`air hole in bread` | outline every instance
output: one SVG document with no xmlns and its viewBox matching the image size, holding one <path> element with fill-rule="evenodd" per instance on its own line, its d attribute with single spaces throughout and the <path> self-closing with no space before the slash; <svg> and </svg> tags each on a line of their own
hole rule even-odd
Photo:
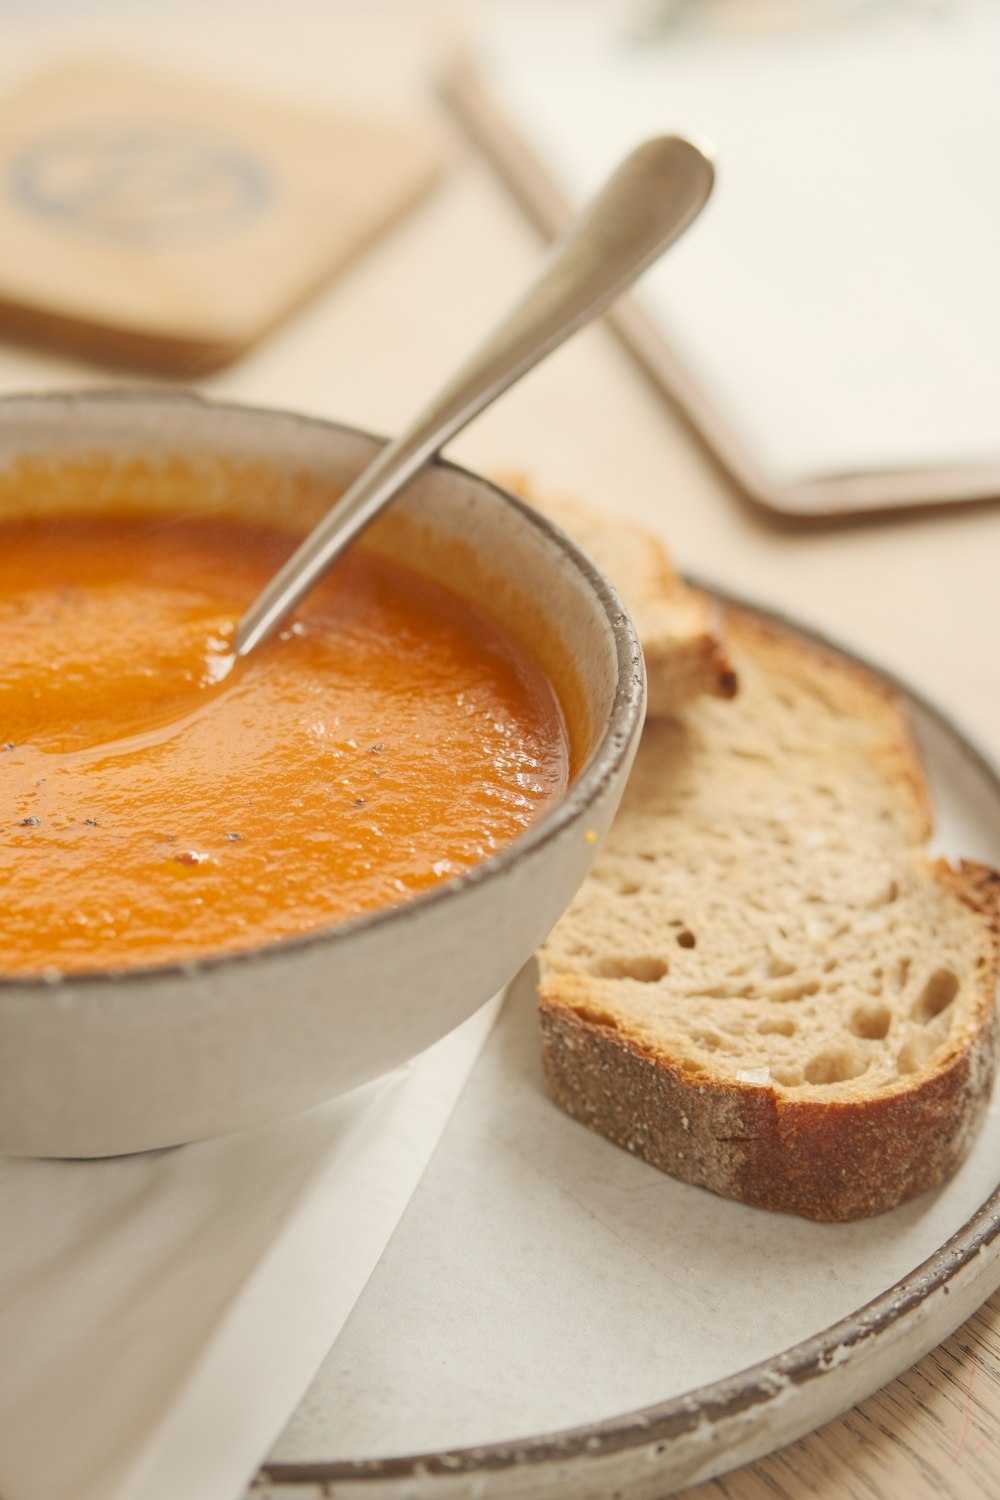
<svg viewBox="0 0 1000 1500">
<path fill-rule="evenodd" d="M 686 990 L 687 998 L 694 999 L 704 998 L 710 1000 L 736 1000 L 753 998 L 757 992 L 753 984 L 747 983 L 742 985 L 720 984 Z"/>
<path fill-rule="evenodd" d="M 850 1031 L 857 1037 L 870 1040 L 880 1040 L 885 1038 L 891 1025 L 891 1013 L 887 1005 L 881 1004 L 863 1004 L 856 1009 L 849 1022 Z"/>
<path fill-rule="evenodd" d="M 951 970 L 942 969 L 934 972 L 926 983 L 913 1008 L 912 1015 L 915 1021 L 923 1025 L 927 1024 L 951 1005 L 959 991 L 959 980 Z"/>
<path fill-rule="evenodd" d="M 696 937 L 694 933 L 687 929 L 682 929 L 676 936 L 676 940 L 679 946 L 686 949 L 693 949 L 696 945 Z"/>
<path fill-rule="evenodd" d="M 793 1018 L 766 1018 L 758 1022 L 757 1029 L 758 1033 L 764 1035 L 774 1034 L 790 1037 L 796 1034 L 797 1024 Z"/>
<path fill-rule="evenodd" d="M 768 976 L 774 978 L 787 977 L 795 973 L 795 965 L 787 960 L 772 954 L 769 959 L 768 970 Z"/>
<path fill-rule="evenodd" d="M 628 896 L 638 894 L 642 888 L 640 883 L 633 878 L 623 877 L 619 879 L 616 889 L 619 895 Z"/>
<path fill-rule="evenodd" d="M 613 979 L 630 979 L 645 983 L 653 983 L 663 978 L 669 971 L 667 963 L 659 956 L 651 955 L 634 955 L 632 956 L 616 956 L 603 959 L 594 966 L 592 972 L 599 977 Z"/>
<path fill-rule="evenodd" d="M 779 985 L 769 990 L 769 998 L 780 1003 L 792 1002 L 815 995 L 819 992 L 821 986 L 818 980 L 813 979 Z"/>
<path fill-rule="evenodd" d="M 619 1018 L 610 1012 L 596 1006 L 588 1005 L 582 1013 L 587 1022 L 596 1026 L 606 1028 L 613 1031 L 617 1031 L 621 1029 Z M 566 1045 L 572 1047 L 572 1043 L 568 1040 Z"/>
<path fill-rule="evenodd" d="M 936 1049 L 936 1043 L 928 1033 L 919 1033 L 910 1037 L 901 1049 L 897 1059 L 898 1072 L 903 1075 L 922 1070 L 928 1066 Z"/>
<path fill-rule="evenodd" d="M 832 1084 L 847 1081 L 860 1075 L 868 1066 L 867 1060 L 860 1057 L 851 1047 L 837 1047 L 828 1049 L 816 1055 L 806 1066 L 804 1070 L 805 1081 L 814 1085 Z"/>
<path fill-rule="evenodd" d="M 896 985 L 898 991 L 902 991 L 908 980 L 911 967 L 911 960 L 907 955 L 900 959 L 897 969 L 896 976 Z"/>
</svg>

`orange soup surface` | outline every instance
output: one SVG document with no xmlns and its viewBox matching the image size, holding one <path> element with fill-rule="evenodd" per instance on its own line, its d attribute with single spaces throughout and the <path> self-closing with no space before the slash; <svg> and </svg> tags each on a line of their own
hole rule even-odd
<svg viewBox="0 0 1000 1500">
<path fill-rule="evenodd" d="M 3 894 L 1 973 L 25 975 L 145 966 L 253 947 L 308 932 L 429 890 L 491 855 L 532 824 L 567 785 L 570 752 L 559 700 L 540 666 L 514 638 L 454 595 L 389 562 L 355 551 L 342 560 L 304 604 L 292 624 L 240 662 L 231 653 L 236 620 L 296 544 L 285 532 L 229 520 L 69 516 L 0 524 L 0 878 Z"/>
</svg>

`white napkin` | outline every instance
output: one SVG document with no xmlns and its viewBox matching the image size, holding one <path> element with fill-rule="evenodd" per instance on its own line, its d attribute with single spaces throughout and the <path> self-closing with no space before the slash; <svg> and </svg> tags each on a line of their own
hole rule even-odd
<svg viewBox="0 0 1000 1500">
<path fill-rule="evenodd" d="M 424 1170 L 500 1005 L 499 998 L 407 1067 L 330 1104 L 265 1128 L 172 1150 L 91 1162 L 1 1160 L 0 1175 L 0 1495 L 9 1500 L 220 1500 L 239 1495 L 293 1410 L 361 1292 Z"/>
</svg>

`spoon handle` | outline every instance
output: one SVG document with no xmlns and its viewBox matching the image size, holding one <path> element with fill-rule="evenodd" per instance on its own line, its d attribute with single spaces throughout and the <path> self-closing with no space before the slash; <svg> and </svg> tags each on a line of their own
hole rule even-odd
<svg viewBox="0 0 1000 1500">
<path fill-rule="evenodd" d="M 270 634 L 332 563 L 414 474 L 475 416 L 576 331 L 608 308 L 625 289 L 683 233 L 707 201 L 715 177 L 711 161 L 696 146 L 679 136 L 648 140 L 624 160 L 589 206 L 552 247 L 534 284 L 503 322 L 404 433 L 385 446 L 283 566 L 242 617 L 236 631 L 236 653 L 243 656 Z"/>
</svg>

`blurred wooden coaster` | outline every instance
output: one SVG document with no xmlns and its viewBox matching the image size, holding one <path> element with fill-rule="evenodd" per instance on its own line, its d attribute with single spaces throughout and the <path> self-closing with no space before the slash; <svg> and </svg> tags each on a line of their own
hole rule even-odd
<svg viewBox="0 0 1000 1500">
<path fill-rule="evenodd" d="M 4 102 L 0 117 L 0 174 L 7 190 L 0 195 L 0 330 L 71 346 L 87 354 L 191 374 L 218 367 L 242 353 L 413 202 L 438 172 L 442 153 L 433 133 L 417 124 L 330 111 L 311 111 L 111 61 L 69 64 L 36 77 Z"/>
</svg>

